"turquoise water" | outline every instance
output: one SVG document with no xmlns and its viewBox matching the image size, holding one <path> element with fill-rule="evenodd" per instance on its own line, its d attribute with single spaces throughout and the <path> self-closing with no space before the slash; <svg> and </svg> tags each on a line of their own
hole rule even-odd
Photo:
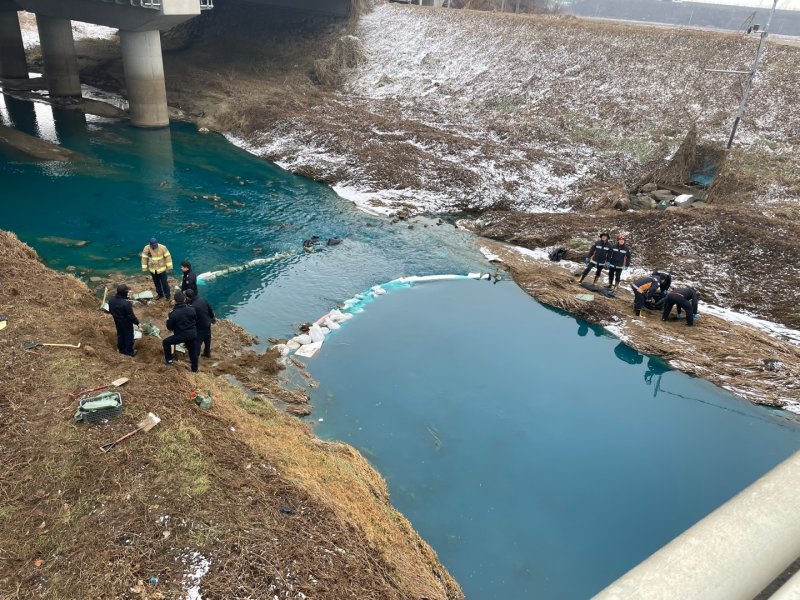
<svg viewBox="0 0 800 600">
<path fill-rule="evenodd" d="M 57 110 L 54 120 L 49 107 L 6 99 L 0 107 L 0 119 L 86 154 L 87 160 L 74 164 L 35 163 L 13 152 L 0 153 L 0 176 L 3 182 L 4 209 L 0 215 L 0 228 L 11 230 L 36 248 L 50 266 L 62 268 L 72 265 L 92 273 L 112 271 L 140 273 L 139 254 L 152 235 L 170 249 L 178 273 L 178 263 L 187 257 L 199 273 L 277 255 L 275 262 L 213 280 L 201 290 L 218 312 L 233 319 L 261 337 L 293 334 L 297 323 L 315 319 L 342 300 L 374 285 L 399 276 L 487 269 L 480 255 L 467 243 L 471 236 L 430 220 L 390 225 L 388 221 L 364 215 L 324 185 L 296 176 L 232 146 L 221 136 L 197 133 L 194 127 L 180 123 L 161 131 L 144 131 L 96 119 L 86 123 L 81 114 Z M 316 235 L 324 241 L 336 235 L 345 240 L 338 246 L 319 245 L 314 253 L 303 252 L 302 241 Z M 90 241 L 85 247 L 70 246 L 65 240 Z"/>
<path fill-rule="evenodd" d="M 435 549 L 470 599 L 522 598 L 579 599 L 593 595 L 800 447 L 798 424 L 669 368 L 660 360 L 642 356 L 599 329 L 540 306 L 512 283 L 460 281 L 424 284 L 386 294 L 328 338 L 319 354 L 309 361 L 310 371 L 321 384 L 312 394 L 317 434 L 346 441 L 361 450 L 387 479 L 393 501 Z"/>
<path fill-rule="evenodd" d="M 596 591 L 800 446 L 796 425 L 635 353 L 594 327 L 541 307 L 511 283 L 450 282 L 396 290 L 376 300 L 329 339 L 309 366 L 322 384 L 313 396 L 320 434 L 343 439 L 359 447 L 389 480 L 392 498 L 437 551 L 471 598 L 580 598 Z M 0 150 L 3 201 L 0 228 L 13 230 L 55 268 L 74 266 L 88 274 L 115 271 L 139 273 L 138 253 L 153 234 L 169 247 L 176 262 L 189 257 L 199 273 L 274 255 L 274 262 L 210 281 L 202 290 L 217 310 L 261 337 L 294 334 L 296 323 L 315 319 L 340 302 L 377 284 L 403 276 L 488 270 L 467 234 L 430 220 L 394 225 L 361 213 L 324 186 L 290 174 L 233 147 L 219 136 L 200 134 L 186 124 L 159 131 L 143 131 L 0 96 L 0 120 L 83 153 L 86 159 L 69 165 L 36 163 L 13 151 Z M 312 236 L 345 238 L 341 245 L 302 252 L 302 241 Z"/>
</svg>

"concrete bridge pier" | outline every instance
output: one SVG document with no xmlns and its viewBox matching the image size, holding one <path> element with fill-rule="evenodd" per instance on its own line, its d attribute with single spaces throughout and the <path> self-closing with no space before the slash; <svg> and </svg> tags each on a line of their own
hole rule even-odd
<svg viewBox="0 0 800 600">
<path fill-rule="evenodd" d="M 68 19 L 37 14 L 37 24 L 44 64 L 44 69 L 49 91 L 52 96 L 81 97 L 81 91 L 78 67 L 71 25 L 71 21 Z"/>
<path fill-rule="evenodd" d="M 159 30 L 133 31 L 119 30 L 120 39 L 131 122 L 134 126 L 148 128 L 168 126 L 169 121 L 160 37 Z"/>
<path fill-rule="evenodd" d="M 0 4 L 0 78 L 11 78 L 28 79 L 28 72 L 26 58 L 16 7 L 6 7 Z"/>
</svg>

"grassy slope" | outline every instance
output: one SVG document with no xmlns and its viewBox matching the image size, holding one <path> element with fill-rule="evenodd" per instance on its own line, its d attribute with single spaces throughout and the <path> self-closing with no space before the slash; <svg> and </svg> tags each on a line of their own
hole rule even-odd
<svg viewBox="0 0 800 600">
<path fill-rule="evenodd" d="M 407 521 L 391 507 L 384 481 L 357 452 L 347 446 L 319 441 L 303 423 L 276 410 L 269 403 L 248 398 L 221 378 L 202 373 L 195 379 L 184 366 L 163 367 L 156 338 L 143 338 L 135 360 L 116 354 L 113 321 L 97 309 L 99 301 L 79 279 L 45 269 L 33 251 L 7 232 L 0 233 L 0 308 L 9 318 L 9 326 L 0 333 L 0 407 L 3 417 L 0 445 L 4 459 L 0 472 L 0 597 L 83 598 L 176 597 L 192 583 L 187 574 L 197 569 L 203 556 L 211 561 L 200 587 L 208 598 L 263 597 L 375 598 L 460 598 L 460 590 Z M 110 381 L 123 375 L 132 379 L 122 390 L 126 414 L 105 424 L 87 425 L 72 422 L 76 403 L 67 398 L 68 391 Z M 106 455 L 97 448 L 129 431 L 151 410 L 164 420 L 157 430 L 133 437 Z M 81 350 L 54 348 L 25 351 L 22 344 L 33 341 L 82 341 Z M 201 411 L 187 397 L 193 389 L 210 390 L 216 403 L 211 411 Z M 152 576 L 159 579 L 158 586 L 138 585 Z"/>
</svg>

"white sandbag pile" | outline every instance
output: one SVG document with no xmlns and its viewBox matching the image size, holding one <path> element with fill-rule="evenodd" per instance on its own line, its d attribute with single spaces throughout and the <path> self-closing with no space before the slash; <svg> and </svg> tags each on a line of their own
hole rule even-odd
<svg viewBox="0 0 800 600">
<path fill-rule="evenodd" d="M 292 338 L 279 350 L 284 355 L 294 351 L 297 356 L 309 358 L 315 355 L 319 350 L 324 342 L 325 336 L 341 327 L 340 323 L 344 322 L 352 318 L 352 314 L 344 313 L 337 309 L 334 309 L 320 319 L 310 327 L 308 333 L 299 335 Z"/>
</svg>

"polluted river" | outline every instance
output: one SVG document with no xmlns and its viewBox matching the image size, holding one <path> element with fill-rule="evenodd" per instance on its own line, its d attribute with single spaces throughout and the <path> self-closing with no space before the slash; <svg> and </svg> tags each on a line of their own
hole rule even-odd
<svg viewBox="0 0 800 600">
<path fill-rule="evenodd" d="M 365 214 L 324 185 L 294 175 L 240 150 L 218 135 L 200 133 L 186 123 L 155 131 L 138 130 L 113 122 L 5 97 L 0 108 L 2 122 L 80 153 L 81 158 L 68 163 L 36 162 L 7 147 L 0 152 L 4 205 L 0 225 L 32 246 L 50 267 L 91 275 L 139 273 L 139 253 L 152 235 L 168 246 L 176 263 L 189 258 L 199 274 L 248 264 L 248 268 L 206 278 L 200 290 L 220 316 L 233 320 L 261 339 L 294 336 L 300 323 L 313 321 L 338 306 L 353 316 L 328 335 L 320 352 L 304 361 L 319 386 L 309 390 L 315 412 L 308 419 L 320 437 L 345 441 L 360 450 L 388 481 L 393 502 L 437 552 L 469 598 L 583 598 L 591 596 L 800 448 L 799 425 L 783 413 L 755 406 L 709 384 L 673 370 L 657 358 L 641 355 L 601 329 L 535 302 L 510 280 L 425 277 L 495 272 L 476 249 L 475 237 L 436 217 L 396 222 Z M 302 246 L 316 236 L 311 253 Z"/>
</svg>

